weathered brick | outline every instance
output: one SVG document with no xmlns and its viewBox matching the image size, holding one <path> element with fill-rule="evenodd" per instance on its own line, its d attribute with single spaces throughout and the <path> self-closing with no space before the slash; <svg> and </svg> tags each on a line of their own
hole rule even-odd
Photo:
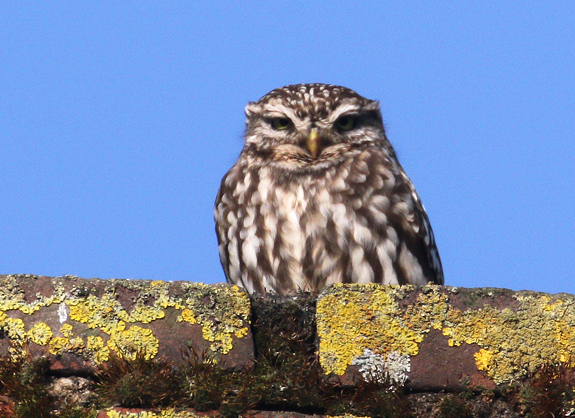
<svg viewBox="0 0 575 418">
<path fill-rule="evenodd" d="M 0 326 L 4 338 L 0 339 L 0 351 L 16 357 L 27 351 L 33 356 L 48 356 L 52 361 L 52 369 L 68 373 L 82 373 L 105 361 L 113 354 L 130 358 L 141 352 L 147 359 L 160 356 L 176 362 L 182 361 L 182 352 L 190 348 L 201 354 L 217 357 L 225 367 L 242 367 L 251 364 L 254 354 L 250 325 L 250 303 L 247 294 L 238 287 L 224 284 L 206 285 L 199 283 L 132 280 L 112 280 L 84 279 L 68 276 L 54 278 L 28 275 L 0 275 Z"/>
<path fill-rule="evenodd" d="M 533 401 L 522 397 L 522 386 L 548 397 L 545 384 L 559 385 L 558 396 L 572 387 L 575 352 L 575 296 L 563 294 L 553 295 L 535 292 L 485 288 L 470 289 L 434 286 L 421 287 L 344 284 L 326 289 L 318 298 L 305 294 L 284 298 L 265 295 L 252 298 L 236 286 L 177 282 L 84 279 L 68 276 L 54 278 L 28 275 L 0 276 L 0 355 L 40 357 L 45 356 L 50 360 L 51 394 L 57 398 L 66 398 L 74 384 L 86 384 L 87 396 L 98 395 L 91 392 L 95 367 L 115 354 L 132 359 L 139 352 L 147 358 L 165 358 L 175 363 L 186 362 L 181 354 L 190 348 L 205 358 L 217 360 L 217 365 L 237 370 L 223 374 L 245 377 L 248 391 L 250 379 L 264 379 L 256 387 L 265 392 L 267 385 L 276 389 L 308 375 L 305 371 L 312 370 L 305 396 L 317 383 L 318 390 L 335 387 L 351 399 L 363 380 L 379 380 L 399 386 L 404 384 L 408 390 L 399 401 L 404 406 L 407 398 L 416 416 L 426 416 L 431 409 L 455 406 L 481 412 L 482 416 L 500 416 L 497 411 L 505 411 L 506 416 L 520 416 Z M 168 417 L 221 416 L 218 411 L 199 413 L 192 410 L 153 410 L 112 408 L 99 413 L 101 417 Z M 504 390 L 514 395 L 485 406 L 482 398 L 458 398 L 447 393 L 478 387 L 488 389 L 515 383 Z M 285 416 L 304 417 L 308 409 L 320 413 L 330 410 L 323 397 L 315 396 L 313 405 L 291 411 L 247 411 L 246 417 Z M 0 414 L 11 416 L 16 405 L 14 400 L 4 396 L 0 401 Z M 559 376 L 554 383 L 536 374 L 543 365 L 565 366 L 546 370 L 549 376 Z M 317 368 L 316 351 L 322 368 Z M 575 409 L 570 402 L 565 410 Z"/>
<path fill-rule="evenodd" d="M 408 388 L 433 391 L 466 387 L 470 384 L 489 388 L 499 384 L 515 382 L 526 378 L 544 364 L 571 364 L 575 356 L 575 297 L 567 294 L 552 295 L 528 291 L 514 292 L 509 290 L 485 288 L 470 289 L 430 285 L 422 288 L 408 286 L 350 285 L 334 285 L 324 291 L 317 302 L 317 323 L 320 361 L 326 373 L 337 376 L 353 383 L 359 373 L 368 378 L 390 379 L 399 383 L 405 381 Z"/>
</svg>

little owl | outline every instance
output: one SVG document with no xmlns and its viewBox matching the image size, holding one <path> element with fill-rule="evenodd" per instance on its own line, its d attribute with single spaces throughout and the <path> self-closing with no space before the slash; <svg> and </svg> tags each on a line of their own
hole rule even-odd
<svg viewBox="0 0 575 418">
<path fill-rule="evenodd" d="M 444 282 L 442 266 L 428 217 L 413 185 L 401 166 L 392 147 L 385 134 L 379 103 L 365 98 L 345 87 L 321 84 L 299 84 L 276 89 L 246 107 L 246 123 L 245 144 L 237 161 L 224 177 L 215 204 L 215 217 L 220 257 L 228 282 L 239 285 L 252 294 L 269 292 L 285 295 L 301 290 L 317 293 L 326 286 L 335 283 L 425 284 L 430 282 L 440 284 Z"/>
</svg>

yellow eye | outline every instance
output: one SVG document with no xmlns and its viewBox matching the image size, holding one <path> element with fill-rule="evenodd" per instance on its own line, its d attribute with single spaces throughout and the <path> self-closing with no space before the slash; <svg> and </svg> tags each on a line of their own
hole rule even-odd
<svg viewBox="0 0 575 418">
<path fill-rule="evenodd" d="M 343 116 L 339 118 L 338 118 L 336 122 L 336 124 L 337 128 L 343 131 L 349 131 L 353 129 L 355 127 L 356 123 L 356 119 L 352 116 Z"/>
<path fill-rule="evenodd" d="M 290 127 L 291 123 L 291 120 L 287 118 L 275 118 L 271 119 L 271 125 L 274 130 L 284 130 Z"/>
</svg>

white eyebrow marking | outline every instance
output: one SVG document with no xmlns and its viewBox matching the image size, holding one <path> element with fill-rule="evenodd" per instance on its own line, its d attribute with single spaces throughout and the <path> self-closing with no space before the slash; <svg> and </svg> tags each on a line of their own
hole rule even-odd
<svg viewBox="0 0 575 418">
<path fill-rule="evenodd" d="M 309 118 L 301 119 L 296 115 L 294 109 L 281 105 L 275 105 L 269 104 L 265 106 L 264 111 L 262 116 L 265 118 L 276 117 L 286 117 L 290 119 L 296 127 L 302 127 L 309 122 Z"/>
<path fill-rule="evenodd" d="M 340 116 L 346 113 L 352 112 L 356 112 L 359 110 L 359 106 L 356 104 L 352 103 L 348 103 L 342 105 L 337 108 L 329 115 L 328 122 L 332 123 L 336 121 Z"/>
</svg>

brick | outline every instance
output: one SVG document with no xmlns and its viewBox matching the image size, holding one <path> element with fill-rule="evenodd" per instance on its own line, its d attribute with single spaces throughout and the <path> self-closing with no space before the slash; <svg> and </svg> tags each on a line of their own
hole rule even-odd
<svg viewBox="0 0 575 418">
<path fill-rule="evenodd" d="M 85 373 L 114 354 L 132 358 L 139 352 L 147 358 L 163 357 L 176 363 L 183 361 L 181 353 L 191 347 L 198 353 L 216 357 L 224 367 L 243 367 L 252 364 L 254 352 L 250 326 L 250 304 L 248 295 L 238 287 L 225 284 L 205 285 L 200 283 L 127 280 L 82 279 L 70 276 L 52 278 L 43 276 L 21 275 L 0 276 L 0 326 L 4 338 L 0 339 L 0 353 L 17 357 L 27 350 L 33 357 L 46 356 L 51 359 L 53 370 L 65 373 Z"/>
<path fill-rule="evenodd" d="M 469 289 L 434 285 L 424 287 L 341 284 L 326 289 L 318 298 L 305 294 L 284 298 L 268 295 L 250 298 L 242 289 L 226 284 L 208 285 L 186 282 L 84 279 L 68 276 L 54 278 L 28 275 L 0 276 L 0 355 L 37 357 L 46 356 L 50 361 L 55 397 L 66 398 L 76 385 L 88 387 L 95 367 L 114 354 L 130 358 L 140 353 L 148 358 L 165 358 L 177 364 L 184 361 L 182 353 L 189 349 L 214 360 L 224 367 L 243 370 L 247 379 L 259 369 L 245 370 L 254 364 L 254 354 L 286 349 L 291 358 L 314 360 L 317 351 L 322 369 L 318 370 L 320 382 L 324 372 L 327 380 L 352 386 L 363 380 L 384 380 L 398 386 L 405 384 L 407 399 L 430 410 L 451 401 L 448 394 L 475 387 L 491 389 L 510 384 L 515 397 L 492 402 L 488 409 L 513 411 L 516 403 L 529 406 L 529 399 L 522 399 L 521 387 L 539 388 L 529 378 L 544 365 L 565 365 L 572 368 L 575 356 L 575 296 L 488 288 Z M 158 412 L 117 408 L 99 412 L 101 417 L 151 417 Z M 269 416 L 304 417 L 303 411 L 252 411 L 245 416 L 264 417 Z M 220 416 L 217 411 L 200 414 L 191 410 L 175 412 L 167 408 L 163 416 Z M 15 403 L 4 396 L 0 401 L 0 415 L 11 416 Z M 485 399 L 476 397 L 466 407 L 478 409 Z M 289 368 L 279 374 L 279 379 L 290 379 Z M 316 405 L 318 412 L 326 411 L 325 405 Z M 462 398 L 452 402 L 468 402 Z"/>
<path fill-rule="evenodd" d="M 485 288 L 471 289 L 430 285 L 422 288 L 408 286 L 350 285 L 334 285 L 322 292 L 317 303 L 317 329 L 320 361 L 326 373 L 348 382 L 357 381 L 359 374 L 368 379 L 390 379 L 398 384 L 404 381 L 408 388 L 427 391 L 454 390 L 472 385 L 487 388 L 523 380 L 544 364 L 572 363 L 575 356 L 575 296 L 565 294 L 553 295 L 528 291 L 514 292 L 509 290 Z"/>
</svg>

